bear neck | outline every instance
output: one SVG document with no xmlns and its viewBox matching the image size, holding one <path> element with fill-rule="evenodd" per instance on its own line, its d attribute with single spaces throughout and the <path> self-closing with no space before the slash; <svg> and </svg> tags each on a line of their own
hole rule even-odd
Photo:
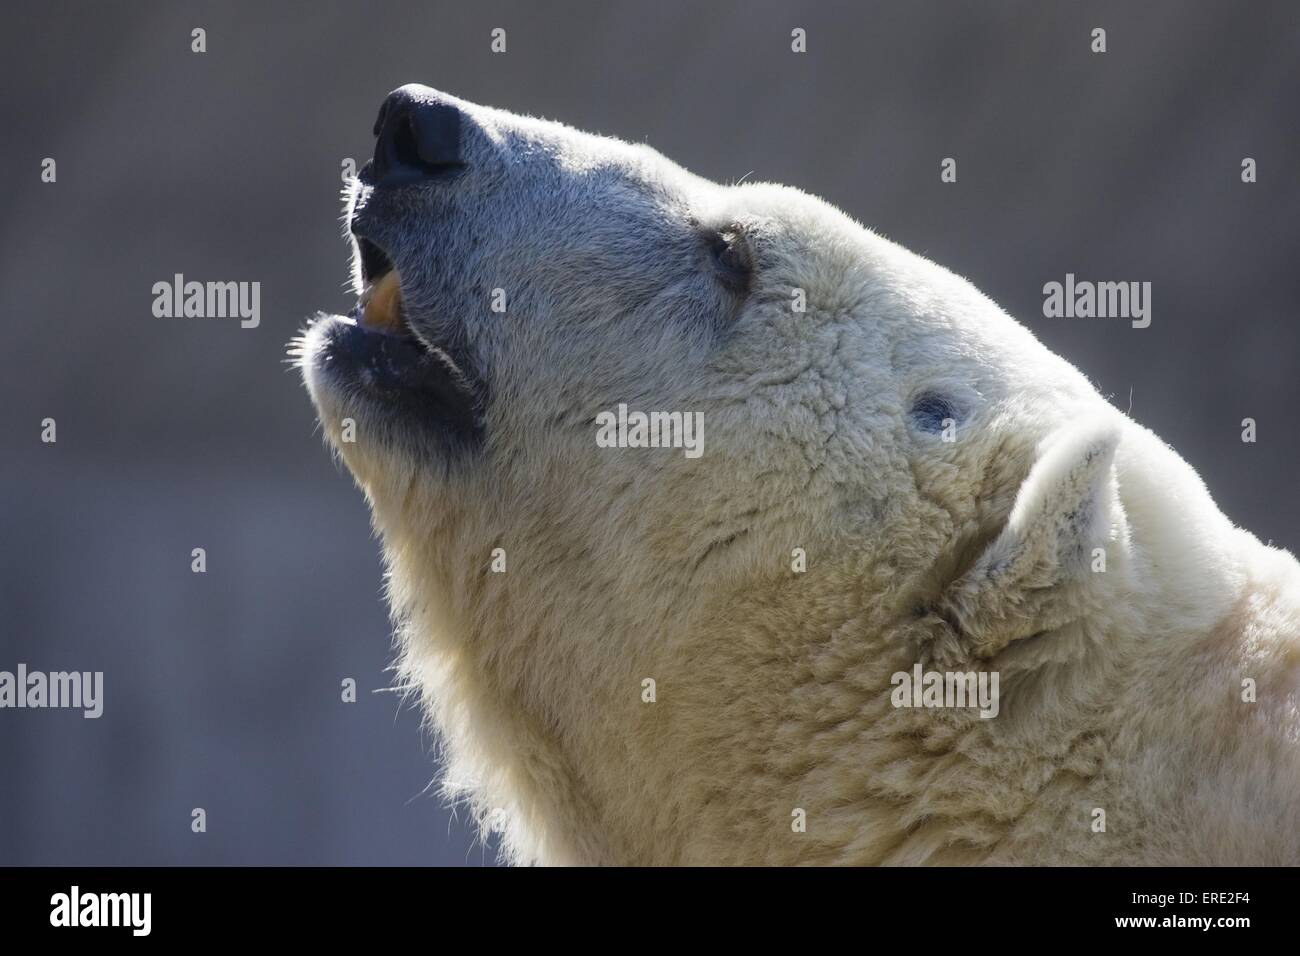
<svg viewBox="0 0 1300 956">
<path fill-rule="evenodd" d="M 1121 495 L 1130 528 L 1131 552 L 1090 615 L 1016 646 L 981 666 L 1001 671 L 1000 713 L 988 720 L 975 711 L 893 707 L 890 677 L 922 663 L 896 608 L 863 596 L 890 592 L 881 553 L 817 561 L 805 575 L 784 575 L 686 609 L 656 626 L 596 592 L 584 597 L 585 612 L 546 597 L 562 587 L 554 571 L 518 556 L 509 573 L 494 577 L 449 556 L 483 549 L 450 533 L 437 545 L 388 539 L 393 605 L 401 623 L 401 678 L 417 688 L 445 749 L 444 793 L 467 802 L 510 861 L 589 864 L 1098 862 L 1116 859 L 1116 845 L 1096 838 L 1091 815 L 1098 808 L 1137 807 L 1128 825 L 1139 831 L 1163 812 L 1125 767 L 1146 752 L 1132 728 L 1157 741 L 1168 729 L 1149 720 L 1140 661 L 1178 655 L 1178 645 L 1216 633 L 1241 600 L 1240 560 L 1190 527 L 1180 509 L 1201 501 L 1185 463 L 1149 447 L 1117 457 Z M 562 567 L 569 580 L 600 580 L 597 567 Z M 1161 566 L 1182 569 L 1172 577 L 1147 573 Z"/>
</svg>

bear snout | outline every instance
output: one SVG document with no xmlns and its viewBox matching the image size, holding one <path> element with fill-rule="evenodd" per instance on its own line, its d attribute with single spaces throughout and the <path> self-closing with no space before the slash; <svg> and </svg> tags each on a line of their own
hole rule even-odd
<svg viewBox="0 0 1300 956">
<path fill-rule="evenodd" d="M 373 129 L 376 140 L 373 162 L 362 173 L 362 179 L 378 187 L 394 187 L 449 177 L 465 168 L 461 134 L 464 117 L 461 110 L 430 88 L 417 84 L 408 84 L 389 93 L 381 107 Z"/>
</svg>

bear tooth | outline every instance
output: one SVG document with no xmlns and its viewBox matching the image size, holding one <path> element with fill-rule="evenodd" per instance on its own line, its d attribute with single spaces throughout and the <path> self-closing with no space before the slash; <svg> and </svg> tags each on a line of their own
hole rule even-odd
<svg viewBox="0 0 1300 956">
<path fill-rule="evenodd" d="M 362 315 L 363 323 L 368 327 L 395 333 L 403 330 L 403 311 L 399 277 L 395 269 L 386 274 L 371 287 L 369 296 L 363 308 Z"/>
</svg>

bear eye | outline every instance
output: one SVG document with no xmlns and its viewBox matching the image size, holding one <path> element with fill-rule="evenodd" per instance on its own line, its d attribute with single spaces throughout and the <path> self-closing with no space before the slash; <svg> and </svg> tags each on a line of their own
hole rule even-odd
<svg viewBox="0 0 1300 956">
<path fill-rule="evenodd" d="M 924 432 L 937 433 L 943 430 L 947 421 L 955 422 L 962 416 L 952 399 L 934 392 L 925 392 L 918 396 L 913 402 L 909 411 L 909 415 L 915 427 Z"/>
<path fill-rule="evenodd" d="M 727 227 L 709 234 L 707 242 L 709 251 L 716 273 L 721 281 L 734 292 L 743 293 L 748 290 L 753 270 L 753 261 L 749 247 L 740 231 L 733 227 Z"/>
</svg>

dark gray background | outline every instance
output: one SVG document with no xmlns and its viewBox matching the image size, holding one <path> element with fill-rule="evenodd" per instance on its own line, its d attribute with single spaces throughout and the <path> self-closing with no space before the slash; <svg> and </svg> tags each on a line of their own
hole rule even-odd
<svg viewBox="0 0 1300 956">
<path fill-rule="evenodd" d="M 426 790 L 434 764 L 416 715 L 386 692 L 389 643 L 377 552 L 362 499 L 322 447 L 299 379 L 281 364 L 284 344 L 311 311 L 350 308 L 337 196 L 343 157 L 365 158 L 375 111 L 388 89 L 413 80 L 472 99 L 650 143 L 701 175 L 785 181 L 827 198 L 879 231 L 968 277 L 1075 364 L 1198 467 L 1226 513 L 1264 538 L 1296 546 L 1297 254 L 1300 235 L 1300 5 L 1291 2 L 993 3 L 655 3 L 107 3 L 6 7 L 3 37 L 3 219 L 0 454 L 0 668 L 105 670 L 106 715 L 94 722 L 69 711 L 0 711 L 0 863 L 478 863 L 493 858 Z M 1153 282 L 1153 324 L 1042 318 L 1042 285 L 1070 271 L 1083 278 Z M 178 272 L 197 280 L 260 280 L 262 326 L 243 331 L 236 320 L 154 319 L 151 285 Z M 362 689 L 357 705 L 339 703 L 339 681 L 352 675 Z M 1107 27 L 1109 53 L 1089 52 L 1091 27 Z M 939 161 L 958 158 L 958 184 L 940 184 Z M 1241 157 L 1258 159 L 1259 183 L 1240 183 Z M 793 26 L 808 29 L 809 53 L 788 51 Z M 190 573 L 190 548 L 207 548 L 209 572 Z M 190 833 L 190 808 L 207 808 L 209 832 Z M 1239 421 L 1258 419 L 1259 443 L 1242 445 Z M 489 52 L 489 31 L 507 28 L 508 53 Z M 208 53 L 190 53 L 192 27 L 207 28 Z M 58 183 L 40 183 L 40 160 L 57 159 Z M 58 420 L 57 445 L 39 442 L 40 422 Z"/>
</svg>

